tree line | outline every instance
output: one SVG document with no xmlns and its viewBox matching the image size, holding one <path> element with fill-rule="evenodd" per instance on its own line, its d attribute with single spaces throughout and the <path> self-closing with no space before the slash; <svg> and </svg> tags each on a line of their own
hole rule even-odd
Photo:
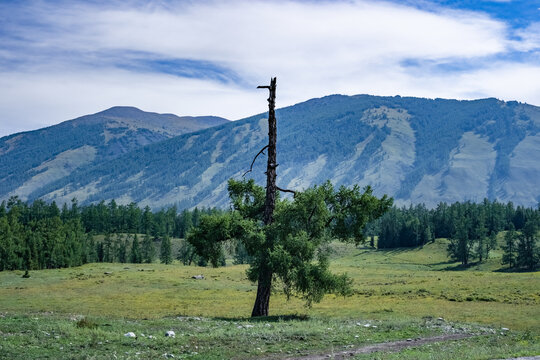
<svg viewBox="0 0 540 360">
<path fill-rule="evenodd" d="M 399 208 L 394 207 L 379 219 L 365 227 L 365 232 L 368 237 L 372 246 L 374 246 L 374 236 L 378 236 L 377 247 L 381 249 L 388 248 L 421 246 L 438 238 L 447 238 L 449 242 L 447 251 L 450 258 L 467 265 L 474 261 L 482 262 L 488 259 L 491 251 L 497 247 L 497 234 L 505 230 L 502 263 L 512 268 L 521 268 L 532 270 L 540 265 L 540 252 L 538 244 L 538 231 L 540 227 L 540 205 L 537 209 L 520 206 L 515 207 L 512 202 L 504 204 L 499 202 L 485 199 L 482 203 L 465 202 L 461 203 L 457 202 L 452 204 L 440 203 L 435 209 L 429 209 L 422 205 Z"/>
<path fill-rule="evenodd" d="M 50 204 L 38 199 L 31 203 L 23 202 L 15 196 L 0 204 L 0 270 L 35 270 L 70 267 L 94 262 L 150 263 L 158 259 L 164 263 L 171 263 L 173 259 L 171 237 L 184 237 L 191 228 L 198 225 L 201 215 L 219 213 L 218 209 L 204 209 L 184 210 L 179 213 L 175 207 L 152 212 L 148 206 L 142 209 L 135 204 L 119 205 L 113 200 L 81 207 L 75 199 L 71 201 L 71 206 L 64 204 L 61 210 L 54 201 Z"/>
<path fill-rule="evenodd" d="M 175 258 L 186 265 L 206 266 L 209 262 L 198 254 L 189 242 L 182 241 L 176 253 L 172 249 L 171 238 L 185 238 L 190 230 L 200 224 L 201 217 L 225 213 L 218 209 L 198 209 L 178 211 L 174 206 L 153 212 L 148 206 L 141 208 L 134 203 L 119 206 L 114 200 L 80 207 L 76 200 L 59 208 L 55 202 L 47 203 L 39 199 L 30 204 L 14 197 L 0 204 L 0 270 L 33 270 L 68 267 L 95 262 L 152 263 L 158 259 L 164 263 L 170 263 Z M 501 248 L 503 252 L 502 263 L 510 268 L 534 270 L 540 265 L 540 252 L 538 232 L 540 228 L 540 208 L 529 208 L 486 200 L 481 203 L 464 202 L 451 204 L 441 203 L 433 210 L 421 205 L 400 208 L 394 207 L 376 221 L 368 224 L 363 231 L 371 245 L 380 249 L 421 246 L 439 238 L 449 238 L 448 253 L 449 257 L 466 265 L 487 260 L 497 245 L 496 235 L 504 231 Z M 227 253 L 231 255 L 235 264 L 251 263 L 252 258 L 242 242 L 228 244 Z M 218 265 L 225 265 L 225 256 L 221 255 Z"/>
</svg>

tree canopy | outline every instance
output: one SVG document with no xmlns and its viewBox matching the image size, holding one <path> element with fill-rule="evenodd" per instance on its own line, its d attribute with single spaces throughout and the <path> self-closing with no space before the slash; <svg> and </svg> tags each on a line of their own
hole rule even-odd
<svg viewBox="0 0 540 360">
<path fill-rule="evenodd" d="M 208 259 L 213 266 L 218 266 L 219 260 L 223 255 L 223 244 L 233 239 L 242 243 L 250 257 L 250 266 L 247 272 L 248 277 L 252 282 L 261 281 L 261 272 L 273 279 L 279 279 L 283 286 L 284 292 L 289 296 L 294 294 L 304 298 L 308 304 L 320 301 L 325 293 L 347 294 L 350 290 L 350 280 L 345 274 L 332 274 L 329 269 L 328 253 L 322 245 L 336 239 L 347 242 L 359 243 L 363 241 L 363 232 L 365 224 L 383 214 L 392 204 L 392 199 L 386 197 L 378 198 L 373 195 L 370 186 L 362 190 L 357 185 L 351 188 L 341 187 L 337 191 L 330 182 L 309 188 L 302 192 L 297 192 L 292 200 L 277 197 L 273 223 L 264 226 L 262 219 L 264 211 L 265 197 L 265 189 L 255 184 L 254 180 L 235 181 L 231 179 L 227 185 L 232 204 L 232 212 L 202 216 L 198 227 L 192 229 L 187 238 L 200 256 Z"/>
</svg>

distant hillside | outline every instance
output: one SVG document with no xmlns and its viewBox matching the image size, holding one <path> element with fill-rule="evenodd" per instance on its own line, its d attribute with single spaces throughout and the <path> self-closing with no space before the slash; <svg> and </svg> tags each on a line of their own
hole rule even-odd
<svg viewBox="0 0 540 360">
<path fill-rule="evenodd" d="M 146 145 L 164 140 L 179 135 L 225 123 L 227 120 L 217 117 L 180 117 L 170 114 L 160 114 L 145 112 L 133 107 L 115 107 L 92 115 L 88 115 L 53 126 L 34 131 L 20 133 L 0 138 L 0 199 L 5 199 L 12 195 L 17 195 L 26 200 L 30 194 L 48 184 L 71 174 L 74 170 L 98 164 Z"/>
<path fill-rule="evenodd" d="M 515 102 L 505 102 L 494 99 L 467 101 L 397 97 L 353 96 L 331 95 L 278 110 L 278 185 L 283 188 L 300 189 L 329 179 L 337 185 L 372 185 L 378 195 L 386 193 L 396 198 L 398 203 L 421 202 L 433 207 L 440 201 L 482 201 L 484 197 L 526 205 L 536 205 L 540 199 L 540 108 Z M 70 175 L 35 191 L 30 196 L 65 202 L 76 196 L 82 203 L 116 198 L 121 204 L 133 201 L 154 207 L 175 204 L 180 207 L 207 206 L 227 206 L 226 184 L 230 177 L 239 178 L 248 168 L 254 156 L 267 142 L 266 113 L 183 135 L 132 151 L 108 162 L 79 168 Z M 265 157 L 260 156 L 251 174 L 259 184 L 264 184 Z"/>
</svg>

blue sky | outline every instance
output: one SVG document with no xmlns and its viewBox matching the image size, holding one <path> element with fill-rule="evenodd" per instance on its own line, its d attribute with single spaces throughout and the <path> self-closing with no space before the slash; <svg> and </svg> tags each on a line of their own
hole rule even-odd
<svg viewBox="0 0 540 360">
<path fill-rule="evenodd" d="M 265 111 L 266 95 L 255 89 L 257 85 L 266 84 L 272 76 L 278 76 L 278 106 L 286 106 L 312 98 L 336 93 L 411 96 L 468 99 L 491 97 L 540 105 L 540 0 L 399 0 L 377 1 L 359 0 L 327 1 L 323 0 L 285 1 L 272 0 L 128 1 L 4 1 L 0 2 L 0 136 L 50 125 L 117 105 L 132 105 L 144 110 L 182 115 L 219 115 L 233 120 Z"/>
</svg>

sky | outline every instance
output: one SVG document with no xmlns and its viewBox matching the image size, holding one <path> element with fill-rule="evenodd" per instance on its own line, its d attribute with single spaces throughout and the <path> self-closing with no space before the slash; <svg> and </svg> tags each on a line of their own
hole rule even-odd
<svg viewBox="0 0 540 360">
<path fill-rule="evenodd" d="M 540 0 L 287 0 L 168 0 L 145 1 L 139 0 L 39 1 L 0 0 L 0 136 L 40 128 L 119 105 L 134 106 L 146 111 L 184 115 L 215 115 L 234 120 L 267 111 L 266 92 L 255 89 L 259 85 L 267 85 L 273 76 L 277 76 L 277 106 L 282 107 L 331 94 L 367 94 L 387 96 L 395 95 L 440 98 L 473 99 L 491 97 L 540 105 Z"/>
</svg>

